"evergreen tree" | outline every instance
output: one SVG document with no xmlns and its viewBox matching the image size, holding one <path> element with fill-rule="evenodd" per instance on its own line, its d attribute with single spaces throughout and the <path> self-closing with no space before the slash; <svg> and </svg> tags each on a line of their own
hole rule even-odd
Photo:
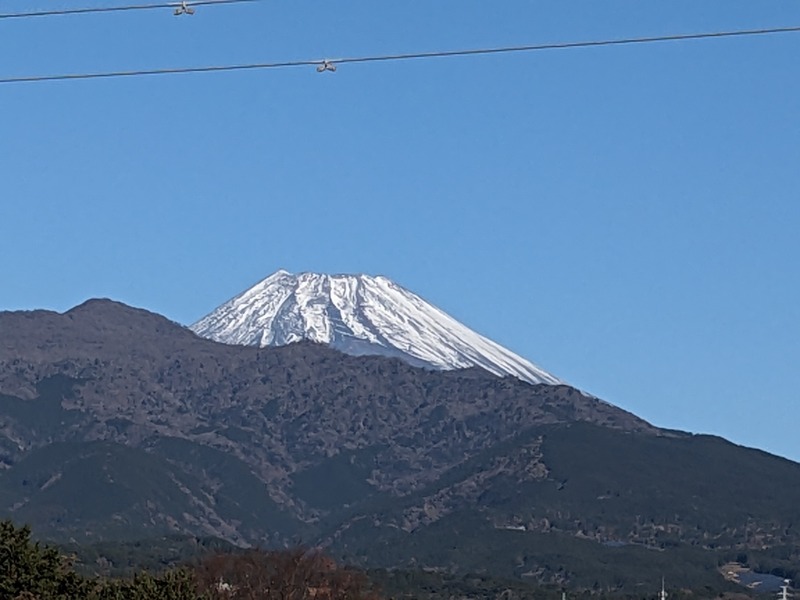
<svg viewBox="0 0 800 600">
<path fill-rule="evenodd" d="M 73 571 L 68 560 L 56 550 L 30 541 L 30 527 L 16 528 L 10 520 L 0 521 L 0 598 L 15 600 L 73 600 L 85 597 L 87 589 L 86 582 Z"/>
</svg>

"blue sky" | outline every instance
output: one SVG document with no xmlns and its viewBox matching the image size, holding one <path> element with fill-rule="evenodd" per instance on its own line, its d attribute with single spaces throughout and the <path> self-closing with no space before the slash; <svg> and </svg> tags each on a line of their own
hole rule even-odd
<svg viewBox="0 0 800 600">
<path fill-rule="evenodd" d="M 800 80 L 797 76 L 800 34 L 493 56 L 343 66 L 335 73 L 316 74 L 314 68 L 0 86 L 0 310 L 47 308 L 62 311 L 90 297 L 109 297 L 156 311 L 187 325 L 274 270 L 385 274 L 485 334 L 564 379 L 662 426 L 712 433 L 800 461 L 797 426 L 800 409 L 800 235 Z M 781 1 L 562 2 L 445 0 L 406 2 L 264 2 L 198 9 L 195 16 L 176 18 L 166 11 L 0 21 L 0 77 L 43 74 L 291 60 L 800 25 L 800 5 Z M 0 12 L 75 6 L 73 0 L 0 0 Z"/>
</svg>

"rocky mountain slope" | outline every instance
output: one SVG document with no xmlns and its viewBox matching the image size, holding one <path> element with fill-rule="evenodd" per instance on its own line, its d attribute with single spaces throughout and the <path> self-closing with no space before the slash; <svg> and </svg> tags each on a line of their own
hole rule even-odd
<svg viewBox="0 0 800 600">
<path fill-rule="evenodd" d="M 619 575 L 645 564 L 699 582 L 698 571 L 714 572 L 716 561 L 759 552 L 789 562 L 800 539 L 800 465 L 715 438 L 659 429 L 628 413 L 564 385 L 533 385 L 477 369 L 432 371 L 380 356 L 353 357 L 309 341 L 271 349 L 217 344 L 157 315 L 109 301 L 90 301 L 63 314 L 41 311 L 0 314 L 0 515 L 32 523 L 40 536 L 60 540 L 132 539 L 167 533 L 214 536 L 236 544 L 279 544 L 298 539 L 323 544 L 355 561 L 386 566 L 426 566 L 451 572 L 465 568 L 548 582 L 625 589 L 638 583 Z"/>
<path fill-rule="evenodd" d="M 498 375 L 511 375 L 532 383 L 560 384 L 557 378 L 492 341 L 476 333 L 413 293 L 386 278 L 363 275 L 329 275 L 313 273 L 292 274 L 281 270 L 223 304 L 191 327 L 198 335 L 229 344 L 261 346 L 279 346 L 302 340 L 325 344 L 351 355 L 380 355 L 400 358 L 413 365 L 437 369 L 458 369 L 476 366 Z"/>
</svg>

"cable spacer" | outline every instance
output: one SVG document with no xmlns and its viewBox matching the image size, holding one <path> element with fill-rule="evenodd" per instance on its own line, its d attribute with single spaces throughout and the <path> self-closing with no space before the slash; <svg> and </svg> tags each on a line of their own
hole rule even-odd
<svg viewBox="0 0 800 600">
<path fill-rule="evenodd" d="M 325 60 L 317 66 L 316 71 L 319 73 L 326 72 L 324 71 L 336 72 L 337 66 L 329 60 Z"/>
<path fill-rule="evenodd" d="M 191 7 L 187 4 L 187 0 L 182 0 L 179 6 L 176 7 L 174 11 L 174 15 L 177 16 L 185 14 L 188 15 L 192 15 L 195 13 L 195 9 Z"/>
</svg>

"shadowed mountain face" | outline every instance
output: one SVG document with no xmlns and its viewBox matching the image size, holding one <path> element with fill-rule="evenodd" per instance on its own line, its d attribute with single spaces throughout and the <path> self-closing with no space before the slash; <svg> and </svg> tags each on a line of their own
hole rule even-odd
<svg viewBox="0 0 800 600">
<path fill-rule="evenodd" d="M 0 515 L 31 523 L 38 534 L 55 540 L 132 539 L 167 533 L 216 536 L 239 545 L 281 543 L 295 538 L 323 543 L 354 560 L 383 565 L 426 565 L 450 570 L 463 568 L 552 582 L 572 581 L 591 587 L 587 572 L 604 586 L 621 588 L 636 583 L 607 581 L 609 555 L 638 565 L 649 560 L 663 568 L 657 549 L 680 553 L 675 564 L 694 564 L 713 572 L 720 553 L 784 547 L 800 541 L 793 524 L 800 520 L 800 465 L 714 438 L 660 430 L 626 412 L 565 386 L 532 385 L 476 369 L 442 372 L 417 369 L 395 359 L 350 356 L 307 342 L 276 348 L 235 347 L 208 341 L 157 315 L 109 301 L 90 301 L 63 314 L 41 311 L 0 314 Z"/>
</svg>

